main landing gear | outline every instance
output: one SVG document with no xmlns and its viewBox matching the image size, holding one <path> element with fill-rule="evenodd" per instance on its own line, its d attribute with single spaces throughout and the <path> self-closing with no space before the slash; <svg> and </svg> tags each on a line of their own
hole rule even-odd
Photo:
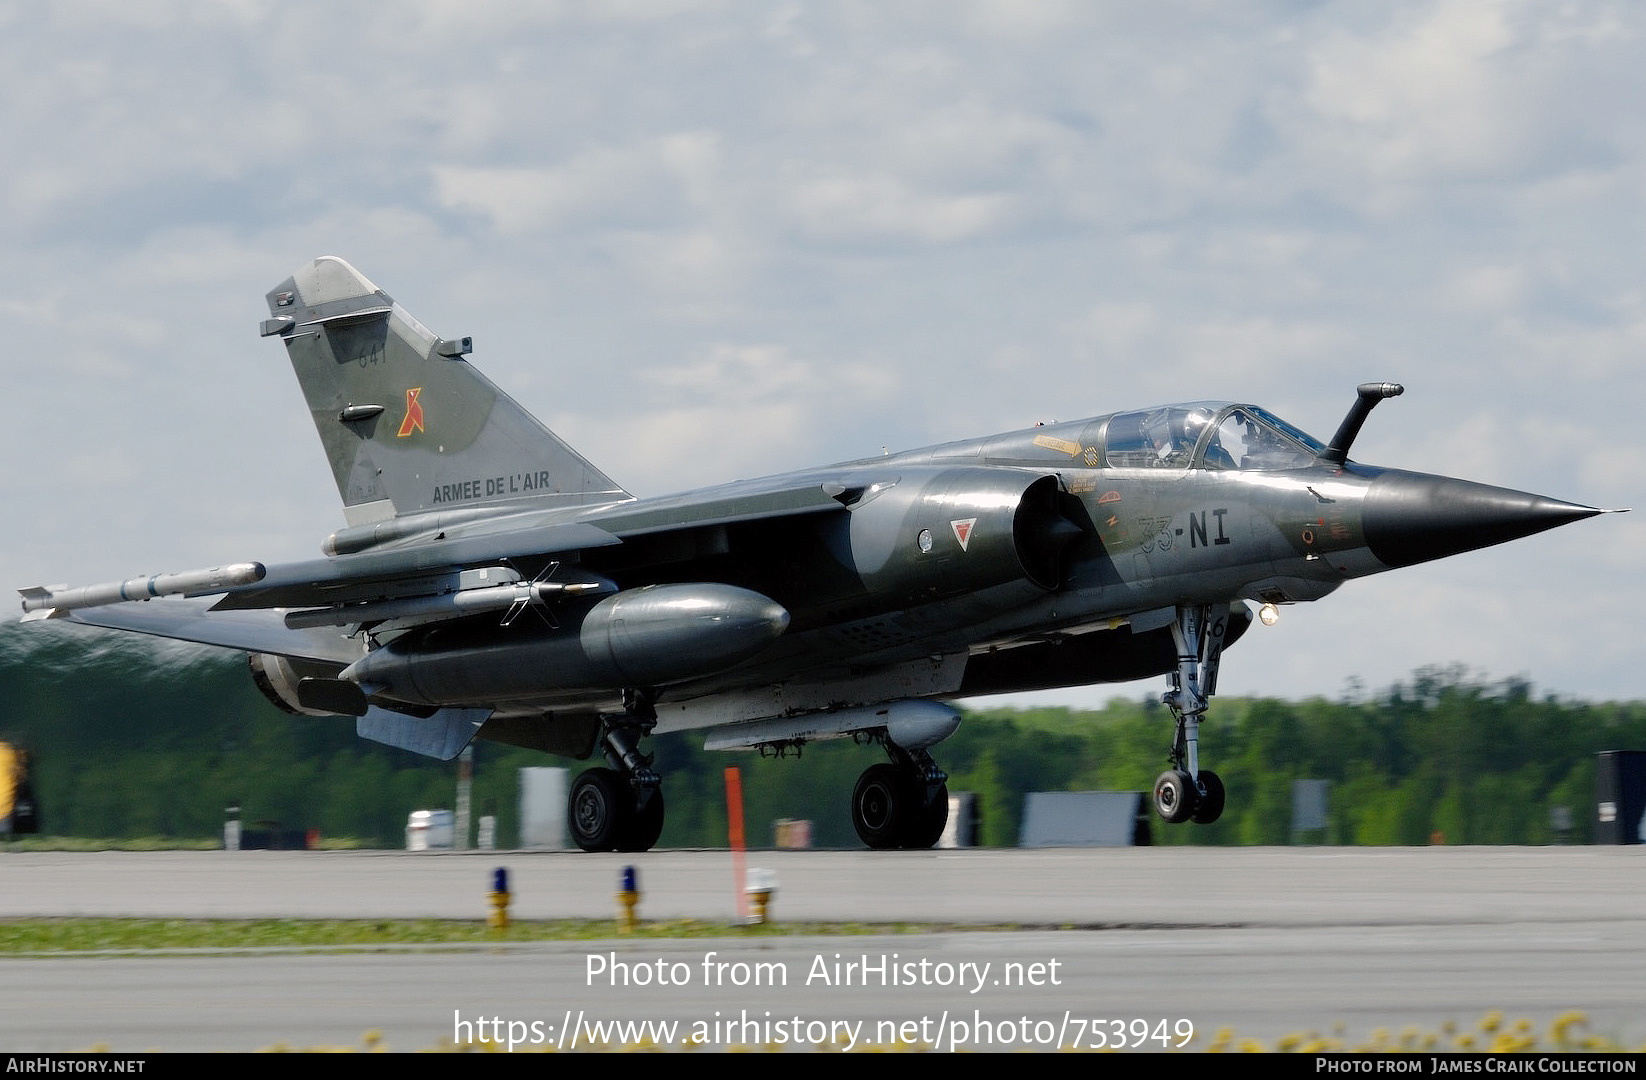
<svg viewBox="0 0 1646 1080">
<path fill-rule="evenodd" d="M 1177 730 L 1169 759 L 1173 767 L 1156 779 L 1153 794 L 1156 810 L 1165 821 L 1176 823 L 1191 820 L 1206 825 L 1219 819 L 1225 804 L 1225 787 L 1216 773 L 1198 768 L 1198 727 L 1215 692 L 1217 671 L 1229 618 L 1229 606 L 1225 605 L 1178 605 L 1172 631 L 1178 654 L 1177 668 L 1171 675 L 1172 687 L 1161 700 L 1172 712 Z"/>
<path fill-rule="evenodd" d="M 653 848 L 660 836 L 666 815 L 660 777 L 651 767 L 652 757 L 639 753 L 638 742 L 656 726 L 656 716 L 649 694 L 628 693 L 623 713 L 602 717 L 600 742 L 610 767 L 594 767 L 583 772 L 573 781 L 568 800 L 568 821 L 573 841 L 584 851 L 642 852 Z"/>
<path fill-rule="evenodd" d="M 862 773 L 852 795 L 851 816 L 857 835 L 870 849 L 930 849 L 941 836 L 947 823 L 949 808 L 946 776 L 924 749 L 906 750 L 886 740 L 884 744 L 893 762 L 871 766 Z"/>
</svg>

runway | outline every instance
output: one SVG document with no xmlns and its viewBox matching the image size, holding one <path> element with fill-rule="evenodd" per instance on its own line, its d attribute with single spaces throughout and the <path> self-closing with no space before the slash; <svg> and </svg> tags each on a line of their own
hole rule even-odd
<svg viewBox="0 0 1646 1080">
<path fill-rule="evenodd" d="M 237 1050 L 274 1046 L 358 1045 L 373 1030 L 394 1050 L 431 1048 L 495 1019 L 527 1049 L 634 1032 L 598 1026 L 613 1021 L 676 1024 L 655 1034 L 706 1032 L 709 1045 L 828 1036 L 865 1047 L 894 1036 L 944 1048 L 994 1047 L 1095 1048 L 1099 1040 L 1147 1049 L 1206 1046 L 1221 1027 L 1268 1043 L 1311 1028 L 1363 1042 L 1376 1028 L 1470 1026 L 1493 1009 L 1543 1026 L 1567 1010 L 1584 1010 L 1594 1031 L 1636 1047 L 1646 1041 L 1646 924 L 1640 848 L 1239 849 L 1148 849 L 928 852 L 761 852 L 748 860 L 778 873 L 777 920 L 1015 924 L 1032 929 L 829 937 L 556 943 L 433 953 L 358 953 L 0 961 L 0 1049 Z M 728 853 L 663 851 L 630 858 L 563 853 L 0 853 L 0 916 L 127 915 L 182 917 L 483 917 L 492 866 L 510 868 L 516 919 L 609 916 L 621 867 L 638 867 L 644 919 L 732 920 L 734 909 Z"/>
</svg>

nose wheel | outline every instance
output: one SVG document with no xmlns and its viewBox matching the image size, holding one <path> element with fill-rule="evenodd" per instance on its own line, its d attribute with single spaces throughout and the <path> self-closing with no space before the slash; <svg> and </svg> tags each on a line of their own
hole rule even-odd
<svg viewBox="0 0 1646 1080">
<path fill-rule="evenodd" d="M 1191 817 L 1194 822 L 1200 824 L 1209 824 L 1219 819 L 1223 811 L 1225 803 L 1225 788 L 1218 774 L 1209 770 L 1201 770 L 1199 774 L 1199 790 L 1197 803 Z"/>
<path fill-rule="evenodd" d="M 1179 823 L 1189 820 L 1194 810 L 1198 795 L 1188 774 L 1178 769 L 1163 772 L 1156 780 L 1153 791 L 1153 798 L 1157 812 L 1162 819 L 1171 823 Z"/>
<path fill-rule="evenodd" d="M 1157 813 L 1168 823 L 1179 823 L 1191 820 L 1200 824 L 1210 824 L 1220 817 L 1225 805 L 1225 788 L 1218 774 L 1210 770 L 1200 770 L 1198 782 L 1181 770 L 1173 769 L 1161 774 L 1154 784 L 1153 797 Z"/>
</svg>

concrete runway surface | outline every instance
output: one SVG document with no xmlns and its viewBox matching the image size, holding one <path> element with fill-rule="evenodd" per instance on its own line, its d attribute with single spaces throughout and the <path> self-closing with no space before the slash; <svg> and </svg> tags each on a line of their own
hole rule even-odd
<svg viewBox="0 0 1646 1080">
<path fill-rule="evenodd" d="M 523 1049 L 647 1034 L 602 1024 L 647 1021 L 665 1042 L 700 1034 L 709 1044 L 834 1041 L 869 1046 L 900 1038 L 943 1048 L 1174 1047 L 1205 1047 L 1220 1027 L 1270 1043 L 1290 1033 L 1335 1028 L 1357 1043 L 1379 1028 L 1470 1026 L 1493 1009 L 1540 1025 L 1573 1008 L 1588 1013 L 1591 1030 L 1636 1047 L 1646 1041 L 1646 853 L 1638 848 L 1149 848 L 1141 849 L 927 852 L 758 852 L 748 862 L 778 873 L 775 919 L 1025 925 L 1030 929 L 831 937 L 553 943 L 447 951 L 0 961 L 0 1050 L 243 1050 L 274 1046 L 359 1046 L 367 1031 L 380 1031 L 389 1049 L 427 1049 L 466 1034 L 514 1035 Z M 0 853 L 0 917 L 90 915 L 197 917 L 484 917 L 492 866 L 510 868 L 516 918 L 609 917 L 622 866 L 639 869 L 643 919 L 733 919 L 731 856 L 717 851 L 665 851 L 625 857 L 568 853 Z"/>
</svg>

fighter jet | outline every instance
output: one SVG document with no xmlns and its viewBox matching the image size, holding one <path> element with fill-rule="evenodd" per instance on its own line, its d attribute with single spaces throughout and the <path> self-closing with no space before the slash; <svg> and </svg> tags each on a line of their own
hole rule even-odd
<svg viewBox="0 0 1646 1080">
<path fill-rule="evenodd" d="M 526 412 L 467 362 L 472 340 L 438 338 L 341 258 L 320 257 L 271 291 L 261 333 L 284 344 L 341 493 L 346 524 L 322 542 L 323 558 L 283 565 L 247 562 L 91 586 L 22 589 L 25 622 L 50 617 L 245 650 L 254 682 L 277 707 L 299 716 L 352 715 L 362 737 L 449 760 L 477 737 L 601 763 L 580 773 L 568 793 L 570 830 L 581 849 L 643 851 L 656 844 L 665 820 L 662 781 L 642 746 L 650 734 L 701 729 L 707 748 L 786 751 L 816 740 L 848 737 L 879 746 L 887 759 L 864 770 L 850 798 L 854 829 L 869 848 L 930 848 L 948 819 L 946 777 L 930 751 L 958 727 L 954 698 L 1167 676 L 1174 734 L 1152 799 L 1167 821 L 1216 821 L 1226 804 L 1223 782 L 1202 763 L 1198 738 L 1225 648 L 1279 605 L 1319 600 L 1348 580 L 1504 542 L 1603 512 L 1595 508 L 1456 479 L 1359 465 L 1348 454 L 1371 409 L 1403 388 L 1369 382 L 1326 444 L 1256 405 L 1204 400 L 1100 416 L 657 498 L 635 498 Z"/>
</svg>

